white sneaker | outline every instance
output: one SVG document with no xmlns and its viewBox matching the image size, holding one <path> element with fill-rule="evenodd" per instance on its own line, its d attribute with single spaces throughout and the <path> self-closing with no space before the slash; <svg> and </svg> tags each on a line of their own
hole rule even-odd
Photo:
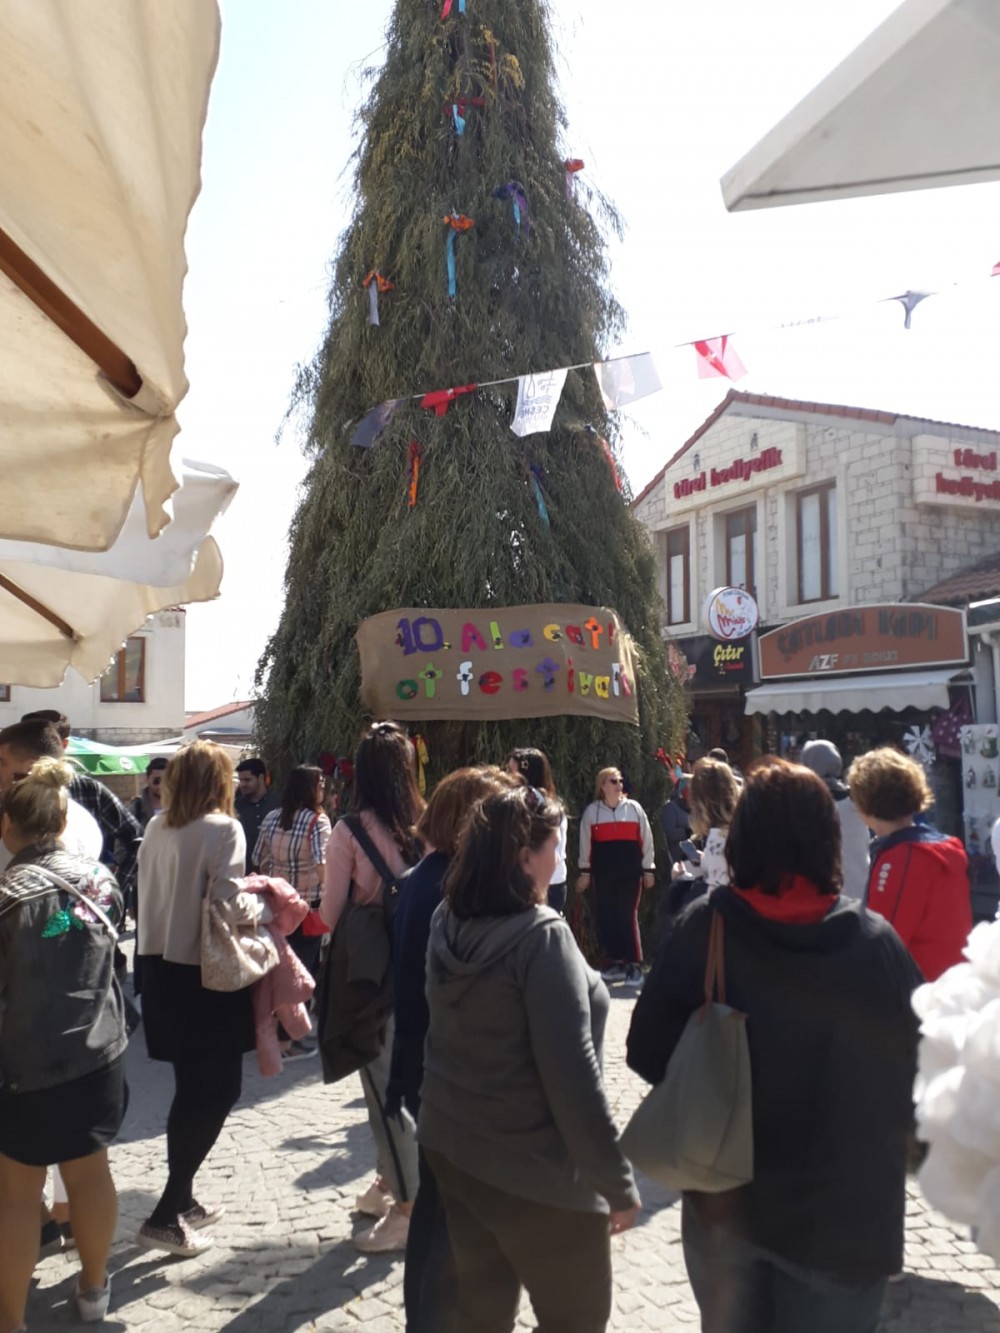
<svg viewBox="0 0 1000 1333">
<path fill-rule="evenodd" d="M 626 978 L 626 967 L 622 964 L 614 964 L 600 973 L 601 979 L 607 983 L 616 983 L 623 982 Z"/>
<path fill-rule="evenodd" d="M 643 974 L 640 966 L 633 964 L 626 968 L 624 979 L 624 984 L 628 987 L 641 987 L 643 980 Z"/>
<path fill-rule="evenodd" d="M 364 1253 L 383 1253 L 406 1250 L 410 1217 L 401 1211 L 394 1203 L 387 1213 L 369 1230 L 358 1235 L 355 1239 L 355 1246 Z"/>
<path fill-rule="evenodd" d="M 389 1212 L 393 1202 L 392 1196 L 383 1191 L 377 1179 L 362 1193 L 356 1197 L 354 1211 L 380 1219 L 384 1217 Z"/>
<path fill-rule="evenodd" d="M 108 1313 L 111 1290 L 111 1277 L 108 1273 L 103 1287 L 92 1288 L 86 1291 L 81 1290 L 78 1281 L 75 1293 L 76 1304 L 80 1320 L 84 1323 L 95 1323 L 102 1322 Z"/>
</svg>

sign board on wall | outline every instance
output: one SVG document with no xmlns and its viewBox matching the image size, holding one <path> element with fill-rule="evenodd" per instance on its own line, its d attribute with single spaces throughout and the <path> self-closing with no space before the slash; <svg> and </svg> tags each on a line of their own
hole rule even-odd
<svg viewBox="0 0 1000 1333">
<path fill-rule="evenodd" d="M 757 628 L 759 613 L 755 599 L 745 589 L 736 587 L 723 587 L 714 590 L 707 599 L 704 611 L 704 619 L 712 636 L 720 641 L 728 642 L 746 638 Z"/>
<path fill-rule="evenodd" d="M 718 690 L 723 687 L 749 686 L 753 684 L 753 665 L 752 638 L 732 642 L 723 642 L 706 634 L 681 638 L 676 641 L 677 647 L 682 651 L 687 662 L 694 670 L 688 684 L 692 690 L 709 689 Z"/>
<path fill-rule="evenodd" d="M 638 725 L 634 652 L 631 638 L 614 610 L 575 604 L 545 604 L 480 610 L 408 608 L 389 611 L 364 620 L 357 631 L 362 677 L 362 702 L 376 717 L 397 719 L 494 720 L 578 714 Z"/>
<path fill-rule="evenodd" d="M 1000 451 L 994 446 L 970 446 L 934 436 L 916 436 L 913 441 L 914 465 L 914 497 L 917 504 L 969 509 L 981 512 L 1000 511 Z"/>
<path fill-rule="evenodd" d="M 801 619 L 765 633 L 758 640 L 761 679 L 880 671 L 923 666 L 964 665 L 969 658 L 964 611 L 925 604 L 893 604 L 854 607 Z"/>
<path fill-rule="evenodd" d="M 802 423 L 772 420 L 745 419 L 724 415 L 666 471 L 664 481 L 667 511 L 669 517 L 710 504 L 730 505 L 743 496 L 803 475 L 805 470 L 806 428 Z"/>
</svg>

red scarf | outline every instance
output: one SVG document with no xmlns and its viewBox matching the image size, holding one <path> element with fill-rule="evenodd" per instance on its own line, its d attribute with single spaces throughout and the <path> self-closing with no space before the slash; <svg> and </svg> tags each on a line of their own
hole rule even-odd
<svg viewBox="0 0 1000 1333">
<path fill-rule="evenodd" d="M 734 891 L 760 915 L 764 918 L 789 924 L 811 924 L 823 920 L 836 901 L 836 897 L 821 893 L 813 883 L 804 877 L 795 875 L 784 877 L 778 895 L 767 893 L 755 886 L 745 890 L 732 887 Z"/>
</svg>

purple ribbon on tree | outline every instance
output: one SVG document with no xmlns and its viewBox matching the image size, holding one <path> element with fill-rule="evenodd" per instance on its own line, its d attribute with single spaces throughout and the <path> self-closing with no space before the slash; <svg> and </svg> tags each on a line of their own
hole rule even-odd
<svg viewBox="0 0 1000 1333">
<path fill-rule="evenodd" d="M 512 203 L 513 213 L 518 234 L 520 234 L 522 219 L 529 230 L 531 225 L 528 213 L 528 205 L 523 186 L 516 179 L 496 188 L 492 193 L 492 197 L 499 200 L 510 199 Z"/>
</svg>

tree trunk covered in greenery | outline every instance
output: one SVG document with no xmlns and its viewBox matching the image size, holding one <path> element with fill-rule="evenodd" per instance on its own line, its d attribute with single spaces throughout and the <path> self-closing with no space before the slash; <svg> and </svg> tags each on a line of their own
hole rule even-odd
<svg viewBox="0 0 1000 1333">
<path fill-rule="evenodd" d="M 665 771 L 653 758 L 659 745 L 672 752 L 687 734 L 683 689 L 667 672 L 651 546 L 619 490 L 600 437 L 615 438 L 591 369 L 570 372 L 552 431 L 519 439 L 510 430 L 517 384 L 487 388 L 457 399 L 443 417 L 406 402 L 373 449 L 351 447 L 352 425 L 379 401 L 593 361 L 608 353 L 623 328 L 623 312 L 608 291 L 604 243 L 595 217 L 617 229 L 617 216 L 594 192 L 566 193 L 562 113 L 556 99 L 547 9 L 542 0 L 471 0 L 442 20 L 443 0 L 398 0 L 389 26 L 386 62 L 360 115 L 364 133 L 356 161 L 357 211 L 342 240 L 330 295 L 331 325 L 315 361 L 301 373 L 293 405 L 309 405 L 308 448 L 314 460 L 292 531 L 284 615 L 259 667 L 258 732 L 263 754 L 279 772 L 326 751 L 349 756 L 364 720 L 355 632 L 364 617 L 400 606 L 468 608 L 571 601 L 616 609 L 636 642 L 640 728 L 577 716 L 485 723 L 422 722 L 433 780 L 461 762 L 503 761 L 515 745 L 535 745 L 545 750 L 575 813 L 590 799 L 596 769 L 617 763 L 651 812 L 661 797 Z M 474 218 L 475 228 L 455 237 L 457 298 L 448 298 L 445 218 L 454 212 Z M 374 268 L 396 287 L 380 296 L 380 326 L 370 326 L 364 278 Z M 412 439 L 424 446 L 415 505 L 408 505 L 408 449 Z M 528 209 L 518 233 L 511 200 L 492 193 L 513 180 L 523 187 Z M 450 104 L 460 98 L 465 131 L 457 135 Z M 541 485 L 549 522 L 541 516 L 531 466 Z"/>
</svg>

